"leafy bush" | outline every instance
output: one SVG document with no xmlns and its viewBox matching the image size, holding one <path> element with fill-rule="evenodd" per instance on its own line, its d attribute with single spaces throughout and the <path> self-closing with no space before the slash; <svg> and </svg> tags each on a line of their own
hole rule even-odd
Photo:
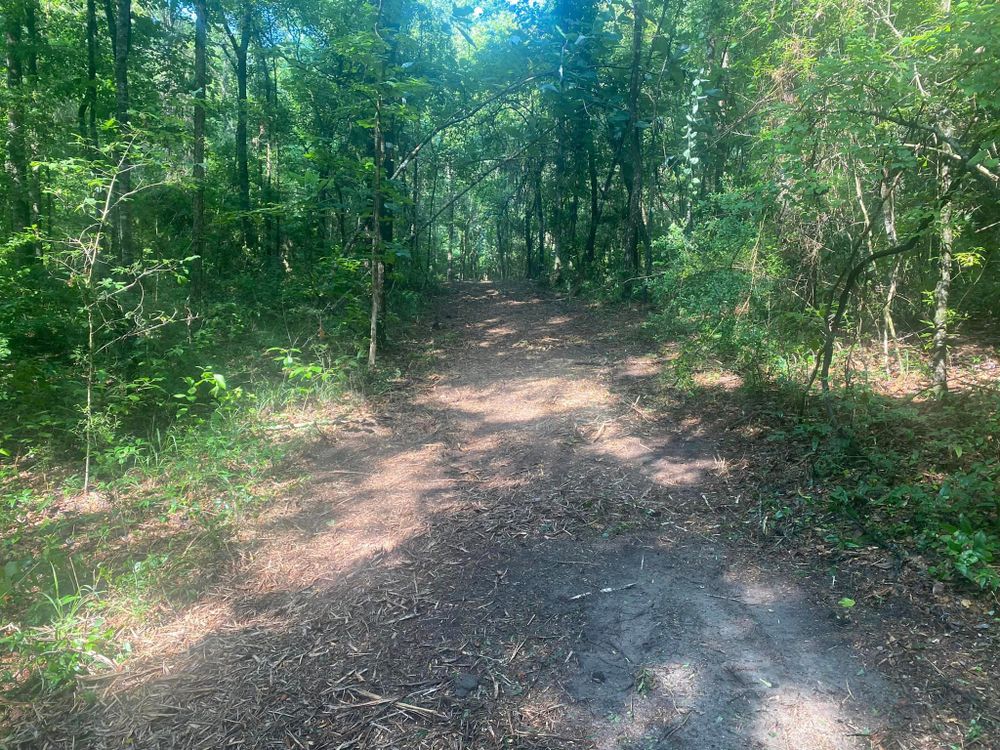
<svg viewBox="0 0 1000 750">
<path fill-rule="evenodd" d="M 0 654 L 5 652 L 17 655 L 16 673 L 12 668 L 0 673 L 0 689 L 7 690 L 27 687 L 57 689 L 72 683 L 76 676 L 87 672 L 95 664 L 110 665 L 126 645 L 115 644 L 115 631 L 107 625 L 101 614 L 103 604 L 96 585 L 77 586 L 68 592 L 60 589 L 59 576 L 53 567 L 52 574 L 53 586 L 51 592 L 41 591 L 41 601 L 33 609 L 26 620 L 37 623 L 24 626 L 8 623 L 0 639 Z"/>
<path fill-rule="evenodd" d="M 818 415 L 804 418 L 790 433 L 775 433 L 775 439 L 796 439 L 807 444 L 816 484 L 827 489 L 826 510 L 836 518 L 846 518 L 856 528 L 860 528 L 865 541 L 916 546 L 937 559 L 929 571 L 938 578 L 960 578 L 984 589 L 1000 589 L 1000 577 L 996 564 L 1000 550 L 1000 395 L 987 393 L 974 399 L 922 404 L 902 403 L 857 387 L 851 391 L 836 391 L 837 428 Z"/>
</svg>

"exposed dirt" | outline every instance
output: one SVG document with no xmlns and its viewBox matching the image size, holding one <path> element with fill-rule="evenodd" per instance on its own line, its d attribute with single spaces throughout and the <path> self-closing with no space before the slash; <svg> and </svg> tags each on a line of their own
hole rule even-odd
<svg viewBox="0 0 1000 750">
<path fill-rule="evenodd" d="M 741 495 L 720 487 L 717 436 L 694 418 L 675 423 L 653 422 L 625 392 L 654 371 L 649 359 L 628 354 L 627 321 L 596 320 L 584 307 L 522 287 L 456 285 L 440 306 L 436 370 L 407 382 L 375 413 L 328 432 L 298 469 L 311 479 L 302 495 L 254 526 L 239 577 L 140 643 L 140 655 L 128 672 L 97 682 L 68 720 L 40 719 L 25 746 L 113 748 L 717 748 L 911 748 L 936 746 L 923 731 L 934 709 L 913 702 L 909 688 L 875 666 L 880 654 L 863 646 L 857 624 L 795 567 L 738 544 L 719 522 L 721 508 L 741 503 Z M 739 487 L 738 473 L 720 486 Z"/>
</svg>

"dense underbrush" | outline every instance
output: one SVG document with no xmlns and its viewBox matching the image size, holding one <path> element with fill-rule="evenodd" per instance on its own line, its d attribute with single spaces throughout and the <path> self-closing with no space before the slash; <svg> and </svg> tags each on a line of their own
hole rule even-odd
<svg viewBox="0 0 1000 750">
<path fill-rule="evenodd" d="M 0 687 L 9 706 L 76 685 L 80 676 L 123 660 L 129 653 L 128 626 L 155 619 L 174 606 L 197 598 L 226 566 L 244 521 L 295 480 L 281 472 L 283 461 L 305 438 L 304 431 L 284 429 L 284 425 L 340 411 L 392 373 L 368 373 L 362 364 L 367 353 L 363 268 L 320 268 L 314 276 L 277 289 L 233 289 L 213 297 L 237 296 L 241 303 L 200 303 L 181 288 L 161 292 L 156 311 L 147 303 L 143 318 L 163 325 L 137 324 L 98 353 L 91 389 L 85 387 L 85 301 L 41 280 L 33 285 L 44 299 L 10 301 L 2 310 L 7 346 L 0 368 L 0 586 Z M 420 311 L 416 292 L 395 288 L 389 323 L 415 316 Z M 32 315 L 17 312 L 31 303 Z"/>
<path fill-rule="evenodd" d="M 700 261 L 688 270 L 661 275 L 654 285 L 655 310 L 646 326 L 658 337 L 671 342 L 672 352 L 666 376 L 671 384 L 696 393 L 701 388 L 699 374 L 723 370 L 739 374 L 741 386 L 771 403 L 768 440 L 782 442 L 809 461 L 809 480 L 794 492 L 761 490 L 771 528 L 827 528 L 826 541 L 848 549 L 875 543 L 893 548 L 901 555 L 924 557 L 929 575 L 963 582 L 987 592 L 1000 589 L 1000 356 L 997 346 L 969 340 L 952 348 L 952 376 L 956 386 L 946 398 L 933 398 L 929 385 L 929 357 L 918 333 L 907 341 L 894 342 L 887 358 L 877 338 L 860 326 L 836 347 L 829 395 L 807 387 L 823 336 L 821 315 L 795 311 L 779 282 L 760 280 L 748 270 L 729 266 L 706 268 Z"/>
<path fill-rule="evenodd" d="M 927 561 L 927 572 L 936 578 L 959 581 L 989 592 L 1000 588 L 1000 391 L 955 396 L 942 403 L 887 396 L 868 388 L 839 389 L 834 393 L 835 424 L 829 422 L 824 411 L 812 408 L 803 416 L 793 413 L 768 439 L 790 443 L 808 456 L 811 473 L 809 483 L 793 496 L 775 494 L 766 499 L 776 523 L 798 527 L 813 527 L 819 515 L 834 522 L 825 540 L 848 549 L 874 544 L 887 546 L 903 557 L 918 553 Z"/>
</svg>

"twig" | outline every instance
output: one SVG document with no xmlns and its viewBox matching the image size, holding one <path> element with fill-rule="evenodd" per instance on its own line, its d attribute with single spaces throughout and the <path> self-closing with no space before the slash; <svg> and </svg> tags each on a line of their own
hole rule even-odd
<svg viewBox="0 0 1000 750">
<path fill-rule="evenodd" d="M 617 592 L 632 588 L 637 585 L 635 582 L 618 587 L 609 587 L 603 588 L 596 592 L 592 591 L 586 592 L 569 597 L 569 601 L 575 601 L 592 595 L 596 593 L 610 593 Z"/>
</svg>

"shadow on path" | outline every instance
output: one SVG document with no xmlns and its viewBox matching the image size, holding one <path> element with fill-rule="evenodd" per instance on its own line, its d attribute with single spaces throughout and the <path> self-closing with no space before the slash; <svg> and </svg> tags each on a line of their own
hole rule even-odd
<svg viewBox="0 0 1000 750">
<path fill-rule="evenodd" d="M 271 541 L 258 548 L 232 592 L 220 593 L 216 616 L 184 634 L 190 647 L 138 665 L 98 691 L 75 715 L 71 733 L 39 723 L 33 746 L 119 748 L 719 748 L 888 748 L 895 691 L 888 679 L 865 669 L 829 613 L 811 606 L 790 574 L 760 568 L 710 527 L 691 525 L 684 503 L 719 501 L 703 493 L 714 450 L 693 424 L 652 430 L 610 384 L 634 369 L 615 330 L 599 330 L 586 309 L 524 287 L 502 290 L 490 284 L 456 285 L 441 309 L 454 341 L 441 352 L 439 373 L 417 383 L 380 416 L 371 431 L 342 436 L 312 451 L 308 489 L 297 507 L 264 523 L 258 533 Z M 897 731 L 891 747 L 907 747 Z"/>
</svg>

